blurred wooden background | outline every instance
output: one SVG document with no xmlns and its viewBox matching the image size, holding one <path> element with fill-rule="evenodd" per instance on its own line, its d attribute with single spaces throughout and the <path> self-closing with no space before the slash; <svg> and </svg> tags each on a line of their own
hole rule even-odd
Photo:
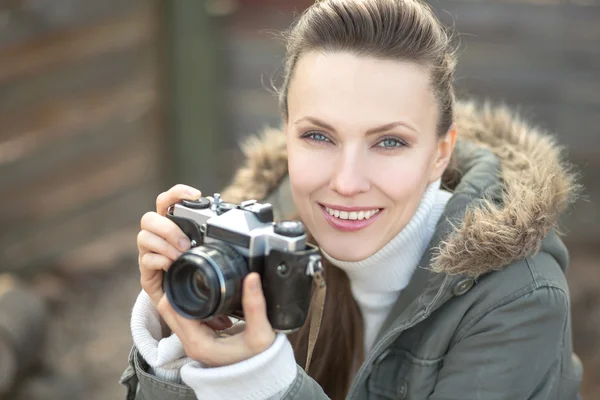
<svg viewBox="0 0 600 400">
<path fill-rule="evenodd" d="M 151 206 L 161 175 L 161 142 L 165 138 L 158 125 L 159 105 L 157 75 L 158 70 L 156 7 L 152 2 L 111 0 L 98 2 L 68 1 L 14 1 L 0 4 L 0 199 L 0 269 L 27 274 L 43 269 L 66 265 L 85 268 L 85 264 L 116 261 L 108 255 L 132 251 L 131 238 L 135 236 L 141 210 Z"/>
<path fill-rule="evenodd" d="M 280 66 L 283 49 L 270 31 L 286 28 L 294 8 L 301 9 L 308 2 L 251 1 L 230 15 L 208 16 L 203 2 L 183 4 L 141 0 L 90 2 L 73 1 L 13 1 L 0 5 L 0 183 L 2 207 L 0 211 L 0 266 L 23 273 L 56 265 L 91 262 L 92 248 L 113 248 L 129 236 L 142 211 L 151 206 L 155 193 L 180 180 L 208 191 L 217 190 L 227 182 L 239 160 L 238 139 L 280 122 L 275 98 L 265 88 Z M 590 202 L 579 202 L 566 222 L 569 241 L 596 243 L 600 235 L 595 199 L 600 195 L 597 170 L 600 166 L 600 9 L 596 6 L 483 1 L 432 1 L 443 21 L 455 25 L 463 43 L 457 82 L 460 94 L 505 103 L 519 109 L 529 119 L 559 136 L 580 169 Z"/>
<path fill-rule="evenodd" d="M 276 100 L 265 88 L 280 66 L 284 50 L 273 32 L 287 28 L 295 10 L 302 10 L 310 0 L 218 0 L 181 2 L 129 0 L 0 0 L 0 205 L 0 271 L 12 271 L 31 278 L 45 271 L 78 272 L 136 264 L 135 240 L 141 215 L 152 208 L 157 194 L 180 181 L 212 193 L 226 184 L 241 159 L 237 142 L 245 136 L 280 122 Z M 597 207 L 600 188 L 600 0 L 554 1 L 430 0 L 442 20 L 456 27 L 463 43 L 457 78 L 459 94 L 500 102 L 519 108 L 524 116 L 557 135 L 581 173 L 588 201 L 579 201 L 565 220 L 568 242 L 576 259 L 591 260 L 570 273 L 572 281 L 585 288 L 586 292 L 574 290 L 574 304 L 599 319 L 600 296 L 587 296 L 588 291 L 596 292 L 600 282 L 586 275 L 597 261 L 600 227 Z M 576 320 L 576 338 L 588 339 L 588 386 L 591 394 L 600 370 L 599 342 L 589 334 L 600 328 L 582 317 Z"/>
</svg>

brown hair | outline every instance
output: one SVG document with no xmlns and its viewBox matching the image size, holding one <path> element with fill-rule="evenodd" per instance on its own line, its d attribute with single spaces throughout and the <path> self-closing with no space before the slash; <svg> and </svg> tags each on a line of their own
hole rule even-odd
<svg viewBox="0 0 600 400">
<path fill-rule="evenodd" d="M 302 54 L 312 51 L 329 52 L 338 51 L 382 59 L 415 62 L 431 72 L 431 86 L 439 104 L 438 135 L 443 136 L 452 124 L 454 104 L 453 77 L 455 66 L 455 49 L 452 44 L 452 38 L 427 4 L 418 0 L 323 0 L 314 4 L 305 11 L 285 34 L 287 51 L 282 84 L 278 91 L 281 111 L 286 122 L 288 117 L 288 92 L 295 66 Z M 308 374 L 318 382 L 328 396 L 333 399 L 344 399 L 347 394 L 354 364 L 360 366 L 364 360 L 362 315 L 351 293 L 349 281 L 345 273 L 325 261 L 325 275 L 328 287 L 320 333 L 315 348 Z M 298 332 L 290 336 L 298 363 L 304 366 L 309 331 L 307 322 Z"/>
</svg>

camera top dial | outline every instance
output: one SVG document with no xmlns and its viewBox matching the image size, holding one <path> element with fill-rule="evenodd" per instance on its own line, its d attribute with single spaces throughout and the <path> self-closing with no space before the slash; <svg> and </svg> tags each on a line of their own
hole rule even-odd
<svg viewBox="0 0 600 400">
<path fill-rule="evenodd" d="M 206 209 L 210 207 L 210 201 L 209 199 L 205 197 L 201 197 L 200 199 L 196 200 L 182 200 L 182 204 L 186 207 L 188 207 L 194 209 Z"/>
</svg>

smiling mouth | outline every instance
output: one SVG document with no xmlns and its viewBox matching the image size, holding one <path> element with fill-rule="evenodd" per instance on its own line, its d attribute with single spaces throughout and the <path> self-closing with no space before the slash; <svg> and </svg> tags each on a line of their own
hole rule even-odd
<svg viewBox="0 0 600 400">
<path fill-rule="evenodd" d="M 379 208 L 369 210 L 351 211 L 339 210 L 325 206 L 322 206 L 329 215 L 335 218 L 342 220 L 347 220 L 356 221 L 367 220 L 375 215 L 380 212 Z"/>
<path fill-rule="evenodd" d="M 323 217 L 332 228 L 342 232 L 353 232 L 362 230 L 373 224 L 382 214 L 384 210 L 383 208 L 359 209 L 358 208 L 341 210 L 320 204 L 319 205 L 323 213 Z"/>
</svg>

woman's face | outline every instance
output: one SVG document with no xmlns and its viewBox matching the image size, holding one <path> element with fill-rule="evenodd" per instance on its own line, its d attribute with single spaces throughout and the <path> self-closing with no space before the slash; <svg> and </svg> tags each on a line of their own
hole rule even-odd
<svg viewBox="0 0 600 400">
<path fill-rule="evenodd" d="M 347 261 L 363 260 L 378 251 L 404 228 L 414 214 L 428 185 L 440 177 L 448 162 L 454 143 L 454 130 L 442 140 L 437 137 L 438 106 L 430 85 L 428 69 L 413 63 L 377 59 L 340 52 L 310 52 L 300 56 L 288 92 L 288 116 L 286 127 L 289 173 L 293 197 L 300 216 L 322 249 L 336 259 Z"/>
</svg>

